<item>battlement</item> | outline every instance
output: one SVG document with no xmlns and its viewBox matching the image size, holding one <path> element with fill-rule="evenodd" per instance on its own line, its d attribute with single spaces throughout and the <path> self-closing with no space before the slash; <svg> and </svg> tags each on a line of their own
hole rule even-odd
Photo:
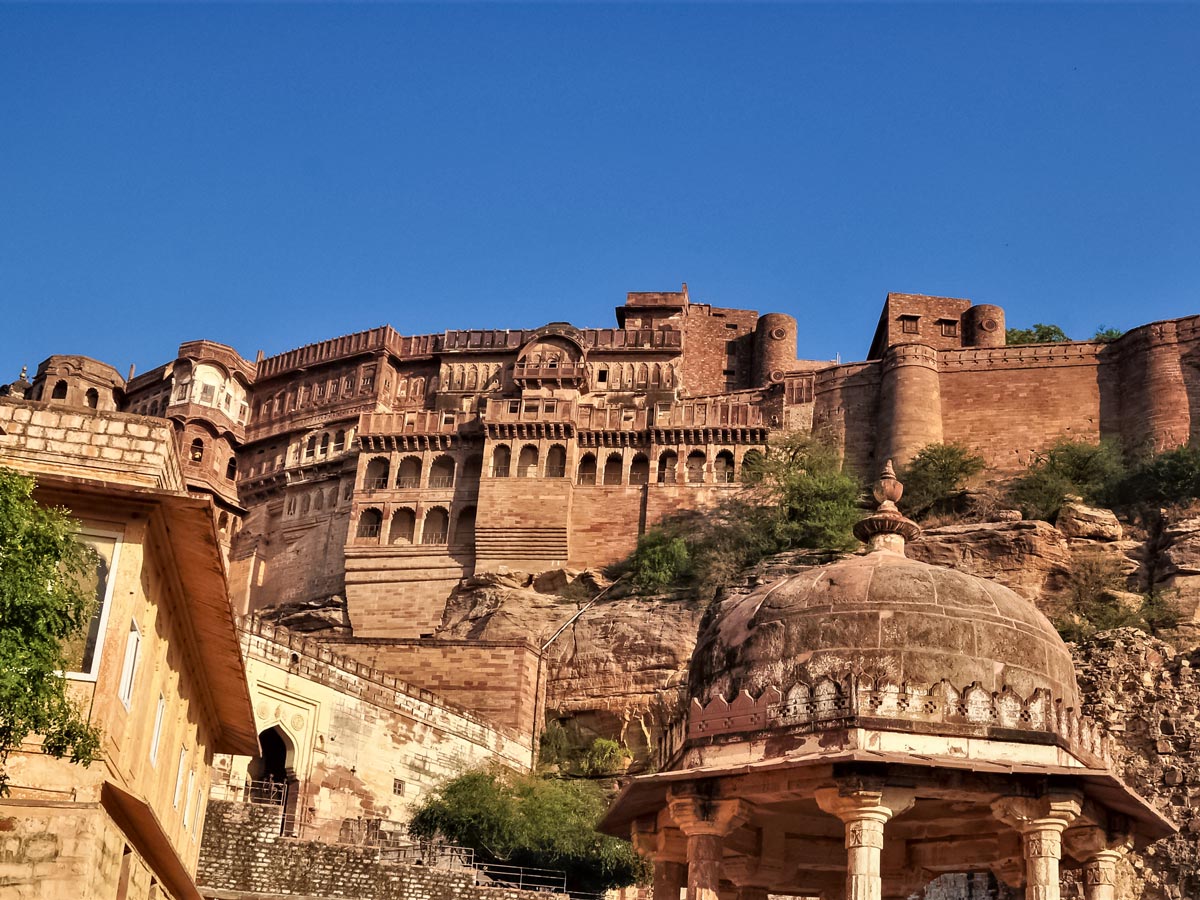
<svg viewBox="0 0 1200 900">
<path fill-rule="evenodd" d="M 800 680 L 785 691 L 772 685 L 755 697 L 743 690 L 730 703 L 720 696 L 703 705 L 693 698 L 687 719 L 687 739 L 696 740 L 775 729 L 818 730 L 850 727 L 913 728 L 934 733 L 975 734 L 1003 739 L 1005 731 L 1021 732 L 1025 741 L 1029 732 L 1040 732 L 1059 741 L 1086 764 L 1112 767 L 1111 741 L 1101 724 L 1065 705 L 1041 687 L 1025 699 L 1006 686 L 1001 692 L 990 691 L 976 683 L 957 689 L 944 680 L 931 685 L 877 681 L 867 676 L 850 674 L 838 679 L 825 677 L 811 684 Z"/>
</svg>

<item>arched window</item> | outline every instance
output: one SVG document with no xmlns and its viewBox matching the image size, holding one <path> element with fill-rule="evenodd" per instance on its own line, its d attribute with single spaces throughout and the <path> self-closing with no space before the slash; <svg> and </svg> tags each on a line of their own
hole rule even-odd
<svg viewBox="0 0 1200 900">
<path fill-rule="evenodd" d="M 68 383 L 64 380 L 58 380 L 55 384 L 52 390 L 51 399 L 56 400 L 67 399 Z"/>
<path fill-rule="evenodd" d="M 307 494 L 303 496 L 300 509 L 301 515 L 305 515 L 308 514 L 311 508 L 311 496 Z"/>
<path fill-rule="evenodd" d="M 89 388 L 85 394 L 85 405 L 89 408 L 94 409 L 98 409 L 99 393 L 95 388 Z"/>
<path fill-rule="evenodd" d="M 315 457 L 316 447 L 316 436 L 309 436 L 305 449 L 305 459 L 312 459 Z"/>
<path fill-rule="evenodd" d="M 714 480 L 718 483 L 731 483 L 735 481 L 734 459 L 733 454 L 728 450 L 722 450 L 716 456 L 714 460 Z"/>
<path fill-rule="evenodd" d="M 688 454 L 686 461 L 687 481 L 693 483 L 699 483 L 704 481 L 704 473 L 706 458 L 704 453 L 698 450 L 694 450 Z"/>
<path fill-rule="evenodd" d="M 225 474 L 226 480 L 235 480 L 237 476 L 237 458 L 231 455 L 228 460 Z"/>
<path fill-rule="evenodd" d="M 323 457 L 328 454 L 330 445 L 330 436 L 327 432 L 322 434 L 320 444 L 320 453 Z"/>
<path fill-rule="evenodd" d="M 492 460 L 492 477 L 508 477 L 510 472 L 511 450 L 507 445 L 498 445 L 493 449 Z"/>
<path fill-rule="evenodd" d="M 357 529 L 357 538 L 364 540 L 378 539 L 380 534 L 382 521 L 382 514 L 380 510 L 373 508 L 368 508 L 361 513 Z"/>
<path fill-rule="evenodd" d="M 634 456 L 631 465 L 629 479 L 630 484 L 644 484 L 648 482 L 649 478 L 649 461 L 645 454 L 639 453 Z"/>
<path fill-rule="evenodd" d="M 382 457 L 375 457 L 368 462 L 364 486 L 368 490 L 387 489 L 389 480 L 389 461 Z"/>
<path fill-rule="evenodd" d="M 433 507 L 427 511 L 423 525 L 421 543 L 427 545 L 438 545 L 447 543 L 449 517 L 446 509 L 439 507 Z"/>
<path fill-rule="evenodd" d="M 581 485 L 593 485 L 596 483 L 597 463 L 595 455 L 591 453 L 586 453 L 581 459 L 578 466 L 577 483 Z"/>
<path fill-rule="evenodd" d="M 622 477 L 623 461 L 620 453 L 611 453 L 607 458 L 604 465 L 603 482 L 606 485 L 618 485 L 622 483 Z"/>
<path fill-rule="evenodd" d="M 764 457 L 762 453 L 755 449 L 750 449 L 743 455 L 741 467 L 741 481 L 752 484 L 761 481 L 763 473 Z"/>
<path fill-rule="evenodd" d="M 537 473 L 539 452 L 537 447 L 533 445 L 525 445 L 520 452 L 518 463 L 518 477 L 536 477 Z"/>
<path fill-rule="evenodd" d="M 678 457 L 674 450 L 666 450 L 659 456 L 657 479 L 658 483 L 675 483 L 677 479 L 677 475 Z"/>
<path fill-rule="evenodd" d="M 391 544 L 404 543 L 412 544 L 414 536 L 416 520 L 414 510 L 406 508 L 396 509 L 392 517 L 389 538 Z"/>
<path fill-rule="evenodd" d="M 322 510 L 324 503 L 324 492 L 318 489 L 314 494 L 313 506 L 315 511 L 319 511 Z"/>
<path fill-rule="evenodd" d="M 416 456 L 408 456 L 403 459 L 399 465 L 396 486 L 403 489 L 419 488 L 420 484 L 422 463 L 420 458 Z"/>
<path fill-rule="evenodd" d="M 295 514 L 296 510 L 296 498 L 293 496 L 289 497 L 287 505 L 287 514 L 291 515 Z"/>
<path fill-rule="evenodd" d="M 468 548 L 473 546 L 475 541 L 476 507 L 472 506 L 466 506 L 458 514 L 455 521 L 453 535 L 453 546 L 460 548 Z"/>
<path fill-rule="evenodd" d="M 453 457 L 443 455 L 433 462 L 430 469 L 429 488 L 447 488 L 453 486 L 454 481 L 455 463 Z"/>
<path fill-rule="evenodd" d="M 194 463 L 199 463 L 203 461 L 205 449 L 204 442 L 201 438 L 196 438 L 191 442 L 190 453 L 190 460 Z"/>
<path fill-rule="evenodd" d="M 561 445 L 555 444 L 550 447 L 547 454 L 545 473 L 545 477 L 550 478 L 560 478 L 565 476 L 566 452 L 565 448 Z"/>
<path fill-rule="evenodd" d="M 227 531 L 229 524 L 229 517 L 228 513 L 223 511 L 220 515 L 218 522 L 219 531 L 223 533 Z"/>
<path fill-rule="evenodd" d="M 339 453 L 345 449 L 346 439 L 346 434 L 344 430 L 338 430 L 334 436 L 333 447 L 333 453 Z"/>
</svg>

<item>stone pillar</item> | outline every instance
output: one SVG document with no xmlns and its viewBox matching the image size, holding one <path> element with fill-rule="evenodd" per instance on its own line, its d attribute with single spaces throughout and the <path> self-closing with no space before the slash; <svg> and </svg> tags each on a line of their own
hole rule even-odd
<svg viewBox="0 0 1200 900">
<path fill-rule="evenodd" d="M 687 900 L 719 900 L 718 895 L 721 877 L 721 861 L 723 853 L 723 838 L 749 820 L 750 808 L 744 801 L 733 799 L 720 799 L 689 792 L 685 789 L 678 792 L 672 791 L 668 796 L 668 807 L 671 818 L 687 838 Z"/>
<path fill-rule="evenodd" d="M 634 825 L 631 837 L 635 850 L 642 856 L 651 860 L 653 865 L 652 900 L 680 900 L 680 892 L 686 881 L 687 873 L 686 866 L 679 860 L 677 847 L 668 847 L 672 844 L 678 845 L 678 840 L 670 841 L 666 832 L 657 828 L 656 824 L 640 822 Z"/>
<path fill-rule="evenodd" d="M 1063 831 L 1081 812 L 1081 799 L 1079 795 L 1065 793 L 1047 795 L 1039 798 L 1023 797 L 1005 797 L 994 802 L 993 811 L 998 818 L 1020 833 L 1026 868 L 1026 900 L 1061 900 L 1059 876 Z"/>
<path fill-rule="evenodd" d="M 844 790 L 837 788 L 827 788 L 816 791 L 815 798 L 818 806 L 824 811 L 838 817 L 845 825 L 845 844 L 847 851 L 847 862 L 845 900 L 882 900 L 881 858 L 883 846 L 885 824 L 892 818 L 910 808 L 916 799 L 911 791 L 887 788 L 880 790 Z"/>
<path fill-rule="evenodd" d="M 768 896 L 768 891 L 766 887 L 749 885 L 743 885 L 738 888 L 737 900 L 767 900 Z"/>
<path fill-rule="evenodd" d="M 663 860 L 655 860 L 653 864 L 653 879 L 652 900 L 680 900 L 681 891 L 687 880 L 687 867 L 680 863 Z"/>
<path fill-rule="evenodd" d="M 1116 865 L 1132 845 L 1131 836 L 1124 830 L 1111 835 L 1101 827 L 1075 828 L 1064 837 L 1064 842 L 1070 855 L 1083 864 L 1083 875 L 1085 900 L 1117 900 L 1116 887 Z"/>
</svg>

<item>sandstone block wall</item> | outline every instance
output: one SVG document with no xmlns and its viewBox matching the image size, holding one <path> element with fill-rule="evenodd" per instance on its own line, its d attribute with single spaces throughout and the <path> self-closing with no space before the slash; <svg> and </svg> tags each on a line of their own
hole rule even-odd
<svg viewBox="0 0 1200 900">
<path fill-rule="evenodd" d="M 164 420 L 121 413 L 90 410 L 83 413 L 55 404 L 0 399 L 0 462 L 33 474 L 44 473 L 101 479 L 108 472 L 114 481 L 170 490 L 182 490 L 184 484 L 178 461 L 173 452 L 174 436 L 172 428 Z"/>
<path fill-rule="evenodd" d="M 241 896 L 262 894 L 314 898 L 353 898 L 357 900 L 531 900 L 533 893 L 514 889 L 476 886 L 474 870 L 451 870 L 389 861 L 386 849 L 300 840 L 279 836 L 277 807 L 214 801 L 205 835 L 198 881 L 203 895 L 214 900 L 240 900 Z M 535 894 L 540 900 L 561 895 Z"/>
<path fill-rule="evenodd" d="M 540 656 L 537 648 L 523 641 L 426 640 L 417 639 L 336 639 L 323 643 L 333 650 L 433 692 L 497 724 L 529 736 L 535 731 L 541 694 L 544 690 L 543 679 L 539 678 Z"/>
<path fill-rule="evenodd" d="M 404 822 L 430 789 L 470 768 L 494 761 L 522 770 L 532 766 L 532 735 L 498 725 L 477 712 L 454 706 L 443 698 L 368 663 L 337 652 L 335 647 L 249 617 L 242 622 L 242 638 L 258 731 L 275 729 L 289 749 L 288 767 L 294 772 L 299 798 L 289 807 L 297 817 L 296 832 L 307 838 L 334 840 L 347 826 L 364 820 Z M 220 757 L 214 797 L 242 796 L 251 761 L 248 757 Z"/>
</svg>

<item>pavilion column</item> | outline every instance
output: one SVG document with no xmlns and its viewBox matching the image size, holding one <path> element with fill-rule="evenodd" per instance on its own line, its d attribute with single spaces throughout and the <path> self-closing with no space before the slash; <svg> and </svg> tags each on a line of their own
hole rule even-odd
<svg viewBox="0 0 1200 900">
<path fill-rule="evenodd" d="M 687 900 L 718 900 L 724 837 L 747 821 L 750 813 L 748 804 L 738 799 L 718 799 L 684 791 L 672 791 L 668 797 L 668 807 L 671 818 L 686 837 L 687 873 Z"/>
<path fill-rule="evenodd" d="M 766 887 L 754 885 L 743 885 L 738 888 L 737 900 L 767 900 L 768 896 L 768 891 Z"/>
<path fill-rule="evenodd" d="M 1098 826 L 1071 829 L 1064 839 L 1069 854 L 1082 863 L 1085 900 L 1117 900 L 1116 885 L 1116 866 L 1132 844 L 1131 837 L 1127 831 L 1119 830 L 1112 834 Z"/>
<path fill-rule="evenodd" d="M 680 894 L 687 877 L 687 870 L 685 864 L 663 860 L 655 860 L 653 864 L 653 895 L 652 900 L 680 900 Z"/>
<path fill-rule="evenodd" d="M 1023 797 L 1007 797 L 997 800 L 993 805 L 993 813 L 1001 820 L 1020 833 L 1026 868 L 1026 900 L 1061 900 L 1059 876 L 1063 831 L 1081 812 L 1081 798 L 1075 794 L 1051 794 L 1039 798 Z"/>
<path fill-rule="evenodd" d="M 652 900 L 680 900 L 680 893 L 686 881 L 687 868 L 678 855 L 678 839 L 672 839 L 669 835 L 679 836 L 677 831 L 658 828 L 656 823 L 639 822 L 634 825 L 631 837 L 636 851 L 653 862 Z"/>
<path fill-rule="evenodd" d="M 824 811 L 838 817 L 845 824 L 845 844 L 847 851 L 847 862 L 845 900 L 882 900 L 881 858 L 884 842 L 884 826 L 892 818 L 911 808 L 915 798 L 911 791 L 887 788 L 880 790 L 844 790 L 837 788 L 827 788 L 816 791 L 815 798 L 818 806 Z"/>
</svg>

